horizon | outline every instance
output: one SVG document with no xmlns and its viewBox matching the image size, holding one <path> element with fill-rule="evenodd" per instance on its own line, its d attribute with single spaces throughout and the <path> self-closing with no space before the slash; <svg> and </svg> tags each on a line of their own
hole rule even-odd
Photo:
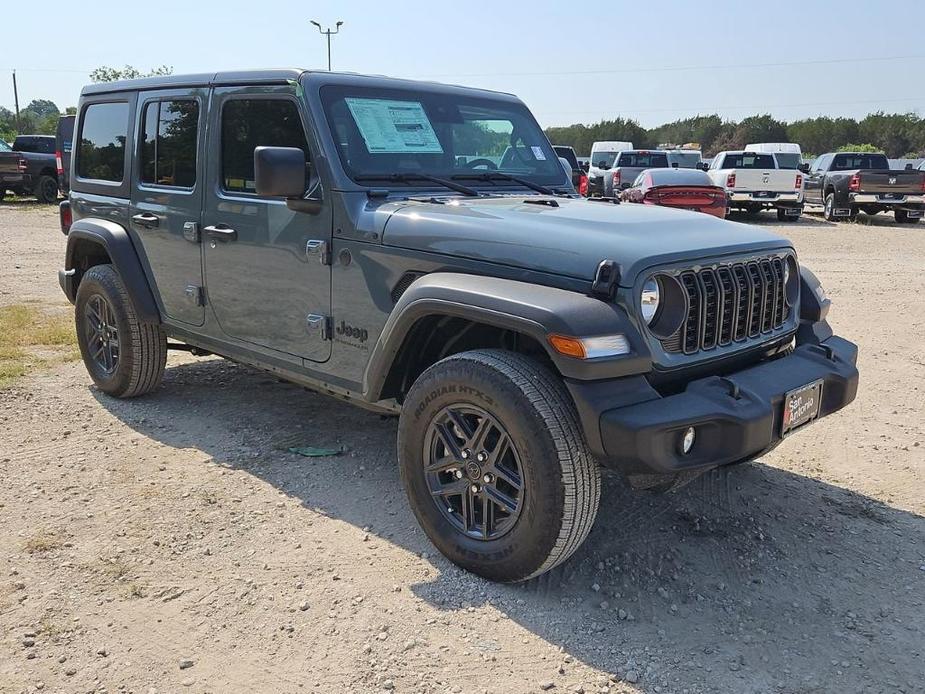
<svg viewBox="0 0 925 694">
<path fill-rule="evenodd" d="M 857 2 L 777 3 L 775 14 L 793 21 L 782 26 L 790 31 L 768 31 L 767 10 L 722 1 L 706 10 L 675 0 L 660 4 L 657 21 L 649 9 L 626 3 L 599 7 L 592 17 L 547 1 L 535 3 L 526 20 L 521 9 L 471 0 L 465 13 L 415 2 L 394 13 L 366 0 L 347 8 L 330 0 L 318 2 L 308 9 L 282 0 L 268 0 L 259 14 L 239 0 L 232 0 L 218 11 L 168 0 L 144 21 L 145 33 L 160 40 L 137 41 L 134 34 L 110 31 L 125 8 L 113 0 L 104 0 L 75 14 L 71 4 L 55 0 L 47 11 L 68 18 L 71 34 L 94 39 L 79 46 L 79 65 L 59 51 L 35 51 L 35 33 L 10 32 L 1 61 L 0 104 L 14 110 L 10 71 L 17 70 L 20 110 L 34 99 L 51 99 L 62 111 L 75 104 L 91 70 L 104 65 L 121 69 L 126 63 L 144 71 L 165 63 L 177 74 L 248 68 L 268 64 L 326 68 L 326 42 L 309 20 L 316 19 L 325 27 L 343 21 L 340 33 L 332 37 L 333 68 L 339 70 L 445 82 L 514 93 L 526 102 L 544 129 L 630 117 L 648 130 L 683 118 L 713 114 L 732 121 L 762 113 L 787 122 L 820 116 L 862 118 L 871 113 L 919 113 L 925 110 L 925 93 L 909 87 L 909 76 L 925 69 L 925 51 L 916 51 L 925 17 L 925 4 L 908 0 L 891 4 L 892 16 L 906 16 L 903 24 L 885 23 L 875 5 Z M 224 39 L 203 47 L 202 27 L 220 16 Z M 864 26 L 863 41 L 812 41 L 815 37 L 834 37 Z M 29 10 L 13 7 L 9 26 L 29 27 Z"/>
</svg>

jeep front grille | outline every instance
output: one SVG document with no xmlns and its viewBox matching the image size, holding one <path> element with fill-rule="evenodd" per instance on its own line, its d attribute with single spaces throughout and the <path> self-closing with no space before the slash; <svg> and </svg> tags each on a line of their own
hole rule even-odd
<svg viewBox="0 0 925 694">
<path fill-rule="evenodd" d="M 688 299 L 688 312 L 679 330 L 673 335 L 661 341 L 666 352 L 691 354 L 737 343 L 744 343 L 770 334 L 782 327 L 789 316 L 784 283 L 784 259 L 777 256 L 680 272 L 678 278 Z"/>
</svg>

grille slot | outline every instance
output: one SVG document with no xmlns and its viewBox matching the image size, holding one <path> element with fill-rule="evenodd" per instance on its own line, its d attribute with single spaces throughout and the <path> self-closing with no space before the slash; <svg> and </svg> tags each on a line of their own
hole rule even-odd
<svg viewBox="0 0 925 694">
<path fill-rule="evenodd" d="M 688 298 L 688 313 L 679 331 L 662 342 L 662 347 L 669 353 L 692 354 L 765 336 L 781 328 L 787 320 L 790 311 L 786 304 L 786 289 L 784 285 L 784 259 L 775 256 L 696 270 L 684 270 L 677 276 Z"/>
</svg>

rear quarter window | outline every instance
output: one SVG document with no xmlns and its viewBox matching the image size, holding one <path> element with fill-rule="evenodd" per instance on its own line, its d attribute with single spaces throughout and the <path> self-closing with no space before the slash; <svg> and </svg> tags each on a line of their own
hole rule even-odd
<svg viewBox="0 0 925 694">
<path fill-rule="evenodd" d="M 125 152 L 129 123 L 129 105 L 124 102 L 90 104 L 85 108 L 77 151 L 76 171 L 79 178 L 119 183 L 123 182 L 125 163 Z"/>
</svg>

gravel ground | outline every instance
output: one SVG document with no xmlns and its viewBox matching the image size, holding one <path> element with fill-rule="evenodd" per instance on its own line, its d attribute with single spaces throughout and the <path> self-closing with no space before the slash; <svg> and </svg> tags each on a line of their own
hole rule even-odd
<svg viewBox="0 0 925 694">
<path fill-rule="evenodd" d="M 668 496 L 630 492 L 616 476 L 606 476 L 600 516 L 586 544 L 565 566 L 522 586 L 498 586 L 464 573 L 435 553 L 409 512 L 396 472 L 394 422 L 221 360 L 171 355 L 163 388 L 148 398 L 118 402 L 96 392 L 79 362 L 39 374 L 0 394 L 0 689 L 6 692 L 371 692 L 868 692 L 925 691 L 925 470 L 925 225 L 898 227 L 886 218 L 836 225 L 810 217 L 795 225 L 776 224 L 768 216 L 760 221 L 793 238 L 802 260 L 817 272 L 835 302 L 831 318 L 836 331 L 861 343 L 862 390 L 852 407 L 793 437 L 756 463 L 717 471 Z M 63 302 L 55 277 L 64 246 L 53 210 L 26 205 L 0 205 L 0 304 L 32 300 L 59 306 Z M 294 444 L 348 447 L 342 457 L 302 459 L 285 451 Z"/>
</svg>

